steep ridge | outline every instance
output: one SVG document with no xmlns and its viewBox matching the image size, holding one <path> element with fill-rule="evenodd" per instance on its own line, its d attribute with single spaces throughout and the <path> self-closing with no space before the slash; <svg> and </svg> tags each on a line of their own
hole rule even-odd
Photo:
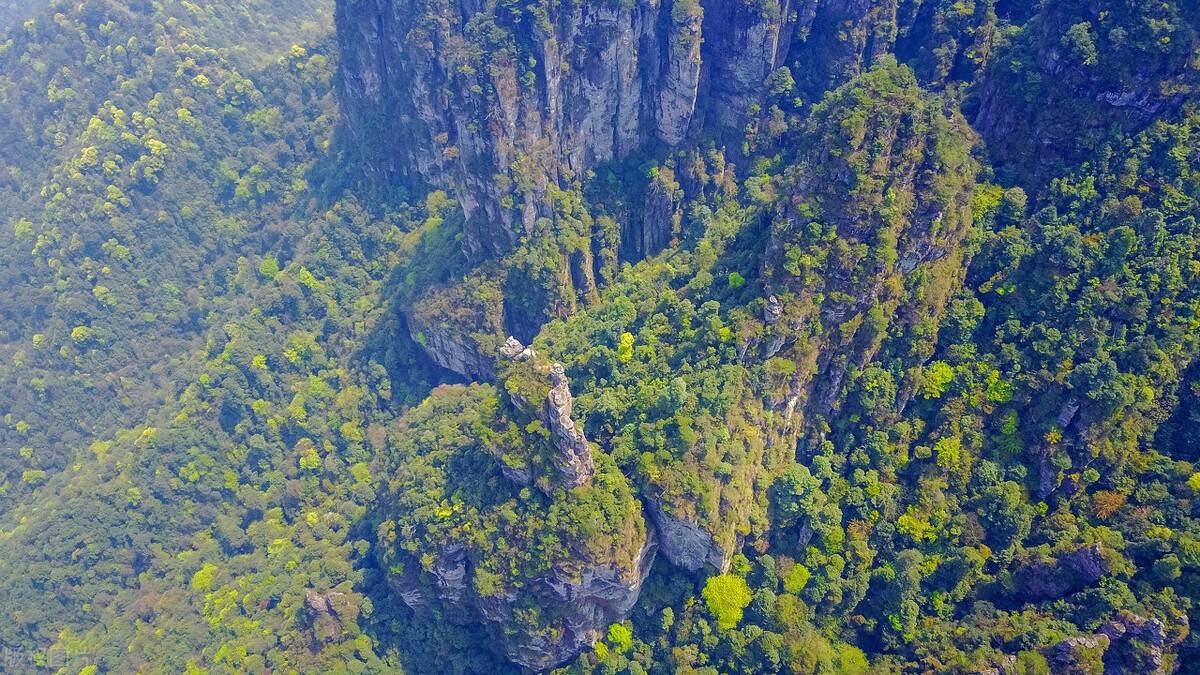
<svg viewBox="0 0 1200 675">
<path fill-rule="evenodd" d="M 695 169 L 683 177 L 698 195 L 684 207 L 712 209 L 720 214 L 701 237 L 698 249 L 713 252 L 699 261 L 682 251 L 665 254 L 659 280 L 661 299 L 627 316 L 617 334 L 603 302 L 550 326 L 529 351 L 511 337 L 486 365 L 471 366 L 497 380 L 519 417 L 516 424 L 490 418 L 471 423 L 477 428 L 510 429 L 482 446 L 498 460 L 502 475 L 517 485 L 537 485 L 553 505 L 570 505 L 592 462 L 588 438 L 600 443 L 600 459 L 614 453 L 646 505 L 625 512 L 626 528 L 653 522 L 658 549 L 669 562 L 688 570 L 727 570 L 743 543 L 763 538 L 767 501 L 764 489 L 790 461 L 806 416 L 820 421 L 841 399 L 849 371 L 869 364 L 890 332 L 899 339 L 937 317 L 963 273 L 962 237 L 970 225 L 975 166 L 969 155 L 973 136 L 943 99 L 922 92 L 910 72 L 885 58 L 879 66 L 830 95 L 796 132 L 802 140 L 795 164 L 766 189 L 781 196 L 747 208 L 711 184 L 721 172 Z M 556 628 L 562 597 L 535 601 L 543 618 L 518 631 L 507 623 L 502 642 L 511 658 L 528 667 L 547 667 L 572 657 L 598 630 L 632 605 L 637 586 L 627 586 L 623 600 L 587 620 L 570 618 L 571 631 Z M 722 285 L 709 285 L 738 229 L 765 226 L 770 234 L 758 245 L 761 270 L 745 269 L 773 291 L 769 303 L 721 309 Z M 601 403 L 621 389 L 650 379 L 656 353 L 673 353 L 669 362 L 693 364 L 665 385 L 661 401 Z M 459 548 L 453 547 L 454 563 L 441 564 L 442 552 L 423 559 L 431 587 L 446 587 L 445 577 L 473 578 Z M 609 563 L 580 557 L 573 562 L 584 576 L 608 576 Z M 592 353 L 555 342 L 559 332 L 585 336 Z M 487 596 L 477 596 L 482 617 L 496 627 L 507 612 L 489 613 Z M 592 546 L 577 533 L 561 535 L 569 549 Z M 516 433 L 531 417 L 545 440 Z M 433 550 L 416 541 L 406 546 L 416 558 Z M 569 359 L 550 369 L 543 353 Z M 411 486 L 392 491 L 401 504 L 404 492 L 430 489 Z M 594 353 L 605 344 L 617 349 L 597 361 Z M 453 605 L 464 601 L 457 590 L 453 597 L 433 596 Z M 906 359 L 918 365 L 930 352 L 921 350 Z M 573 404 L 567 381 L 578 384 L 579 395 Z M 681 440 L 661 445 L 666 431 Z M 636 292 L 617 285 L 617 296 Z M 521 588 L 520 576 L 506 581 Z"/>
<path fill-rule="evenodd" d="M 344 130 L 373 189 L 445 190 L 460 210 L 457 271 L 407 283 L 398 306 L 410 335 L 434 362 L 476 385 L 442 390 L 449 412 L 426 404 L 400 421 L 386 453 L 401 476 L 383 501 L 384 523 L 405 521 L 414 538 L 383 538 L 393 584 L 406 604 L 464 623 L 483 621 L 515 664 L 535 669 L 566 663 L 633 607 L 656 550 L 671 565 L 690 574 L 729 576 L 742 551 L 799 550 L 818 575 L 804 597 L 847 613 L 864 602 L 890 618 L 868 630 L 880 642 L 912 641 L 914 600 L 869 594 L 898 569 L 879 572 L 871 542 L 927 544 L 930 530 L 989 526 L 998 570 L 1013 562 L 1034 510 L 1015 505 L 1016 481 L 993 479 L 972 499 L 982 512 L 965 526 L 933 512 L 943 481 L 965 491 L 979 436 L 965 429 L 1014 399 L 1014 385 L 959 344 L 948 357 L 938 339 L 971 324 L 963 318 L 1006 272 L 975 278 L 1000 260 L 1035 265 L 1011 250 L 972 266 L 984 229 L 1024 225 L 1034 232 L 1058 217 L 1049 210 L 1026 222 L 1027 193 L 994 185 L 988 154 L 1006 171 L 1021 170 L 1035 195 L 1070 189 L 1069 179 L 1043 191 L 1050 171 L 1183 105 L 1195 79 L 1194 18 L 1188 8 L 1097 10 L 1082 3 L 735 1 L 534 4 L 348 1 L 338 4 Z M 463 534 L 429 536 L 456 507 L 451 499 L 431 515 L 407 504 L 407 492 L 440 491 L 442 478 L 411 482 L 413 462 L 426 462 L 429 427 L 460 428 L 450 454 L 492 459 L 482 472 L 490 486 L 546 509 L 577 509 L 606 493 L 603 528 L 548 529 L 572 555 L 535 568 L 496 571 L 497 556 L 520 559 L 540 544 L 491 516 L 496 506 L 471 496 L 465 522 L 500 534 L 504 552 Z M 1027 440 L 1033 494 L 1041 500 L 1077 485 L 1060 468 L 1085 465 L 1084 447 L 1120 458 L 1151 423 L 1134 407 L 1122 409 L 1138 428 L 1119 434 L 1105 412 L 1052 388 L 1061 409 L 1031 411 L 1046 441 Z M 1113 76 L 1111 57 L 1094 55 L 1090 17 L 1102 23 L 1171 27 L 1156 57 Z M 822 490 L 856 490 L 904 469 L 922 486 L 901 514 L 876 490 L 847 513 Z M 970 368 L 983 373 L 980 417 L 955 418 L 932 402 Z M 1019 570 L 1057 570 L 1078 551 L 1110 551 L 1079 536 Z M 1030 100 L 1081 100 L 1084 134 L 1074 134 L 1049 106 L 1027 113 Z M 1106 560 L 1058 594 L 1081 592 L 1121 569 Z M 1024 573 L 1012 575 L 1017 589 L 1038 585 Z M 613 548 L 616 536 L 632 537 L 635 547 Z M 858 428 L 863 416 L 891 423 Z M 1005 299 L 986 301 L 1002 313 Z"/>
<path fill-rule="evenodd" d="M 559 364 L 550 365 L 522 346 L 505 359 L 506 394 L 488 385 L 436 389 L 429 400 L 408 414 L 395 428 L 386 517 L 378 527 L 389 583 L 405 603 L 419 612 L 443 611 L 460 620 L 480 620 L 488 627 L 510 660 L 539 670 L 563 662 L 597 640 L 609 624 L 621 620 L 637 600 L 639 590 L 653 560 L 655 547 L 629 483 L 605 454 L 594 460 L 591 446 L 571 418 L 571 390 Z"/>
<path fill-rule="evenodd" d="M 366 184 L 382 193 L 396 188 L 445 190 L 460 204 L 463 220 L 460 245 L 468 264 L 496 261 L 487 274 L 490 284 L 498 282 L 505 300 L 442 312 L 446 298 L 466 294 L 496 297 L 478 283 L 450 281 L 403 306 L 412 334 L 435 362 L 469 379 L 490 376 L 482 362 L 509 333 L 528 341 L 547 320 L 566 317 L 595 300 L 597 288 L 613 276 L 617 259 L 635 261 L 663 250 L 680 237 L 686 223 L 680 206 L 690 186 L 665 169 L 649 176 L 629 164 L 707 140 L 725 146 L 724 153 L 734 162 L 774 137 L 767 131 L 744 136 L 749 127 L 777 128 L 791 111 L 859 73 L 890 51 L 897 37 L 897 3 L 737 1 L 529 4 L 383 1 L 339 3 L 336 14 L 341 53 L 339 84 L 346 130 Z M 574 197 L 597 171 L 618 176 L 608 189 L 619 197 L 585 203 Z M 914 22 L 909 43 L 942 38 Z M 926 15 L 904 12 L 911 22 L 928 21 Z"/>
<path fill-rule="evenodd" d="M 557 667 L 577 673 L 1189 672 L 1200 654 L 1200 484 L 1200 112 L 1193 86 L 1200 58 L 1194 1 L 856 0 L 577 4 L 499 2 L 343 4 L 342 41 L 389 26 L 371 63 L 379 83 L 425 77 L 427 101 L 398 85 L 379 102 L 333 99 L 338 50 L 298 37 L 321 28 L 322 0 L 54 1 L 0 39 L 0 276 L 0 628 L 0 662 L 21 672 L 310 672 L 513 673 Z M 634 75 L 630 147 L 617 150 L 614 112 L 600 112 L 587 139 L 571 126 L 611 102 L 597 97 L 574 113 L 588 87 L 623 62 Z M 570 22 L 625 16 L 641 43 L 612 57 Z M 471 128 L 479 114 L 504 119 L 495 81 L 514 83 L 512 135 Z M 399 144 L 397 121 L 427 105 L 448 143 L 421 126 Z M 606 160 L 563 154 L 567 141 L 615 153 Z M 459 141 L 470 134 L 483 149 L 467 164 Z M 427 178 L 413 156 L 443 162 Z"/>
</svg>

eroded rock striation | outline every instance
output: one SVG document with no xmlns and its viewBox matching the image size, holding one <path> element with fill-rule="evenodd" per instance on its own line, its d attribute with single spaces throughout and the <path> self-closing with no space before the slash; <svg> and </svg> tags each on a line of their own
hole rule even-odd
<svg viewBox="0 0 1200 675">
<path fill-rule="evenodd" d="M 567 173 L 579 174 L 599 163 L 621 159 L 650 140 L 675 145 L 684 138 L 695 114 L 701 63 L 700 5 L 695 3 L 579 3 L 559 5 L 542 13 L 508 12 L 489 3 L 427 2 L 406 0 L 339 3 L 337 17 L 343 58 L 342 85 L 349 129 L 360 139 L 384 139 L 368 170 L 377 181 L 453 186 L 469 222 L 464 245 L 477 258 L 504 252 L 541 216 L 549 216 L 546 188 Z M 514 188 L 520 198 L 508 206 Z"/>
<path fill-rule="evenodd" d="M 463 247 L 476 260 L 504 253 L 533 228 L 537 218 L 554 216 L 549 193 L 554 185 L 647 148 L 680 146 L 706 132 L 737 145 L 749 112 L 759 103 L 769 76 L 787 62 L 799 63 L 801 94 L 815 97 L 868 67 L 895 42 L 896 3 L 843 0 L 681 0 L 567 3 L 521 6 L 445 0 L 341 0 L 336 10 L 340 52 L 340 92 L 347 130 L 366 160 L 362 168 L 369 182 L 382 188 L 399 184 L 452 189 L 467 218 Z"/>
</svg>

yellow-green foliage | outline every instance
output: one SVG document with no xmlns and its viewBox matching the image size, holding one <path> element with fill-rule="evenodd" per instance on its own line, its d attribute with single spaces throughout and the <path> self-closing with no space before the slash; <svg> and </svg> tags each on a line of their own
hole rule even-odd
<svg viewBox="0 0 1200 675">
<path fill-rule="evenodd" d="M 706 582 L 702 592 L 702 596 L 709 611 L 715 619 L 718 626 L 724 629 L 733 629 L 741 622 L 744 610 L 751 600 L 751 592 L 744 578 L 730 574 L 723 574 L 711 577 Z"/>
</svg>

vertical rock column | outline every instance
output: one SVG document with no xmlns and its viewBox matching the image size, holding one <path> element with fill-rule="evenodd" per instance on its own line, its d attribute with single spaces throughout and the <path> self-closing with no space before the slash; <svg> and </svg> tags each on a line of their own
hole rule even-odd
<svg viewBox="0 0 1200 675">
<path fill-rule="evenodd" d="M 591 448 L 582 431 L 578 429 L 572 417 L 573 400 L 564 368 L 561 364 L 556 363 L 551 366 L 550 374 L 551 386 L 544 407 L 544 419 L 551 432 L 552 462 L 560 474 L 564 487 L 573 488 L 590 482 L 595 471 Z"/>
<path fill-rule="evenodd" d="M 701 68 L 701 29 L 703 10 L 697 0 L 674 0 L 671 6 L 670 23 L 671 28 L 667 36 L 668 45 L 666 59 L 663 65 L 663 84 L 659 93 L 658 108 L 656 112 L 657 134 L 660 140 L 670 145 L 676 145 L 683 141 L 695 111 Z"/>
</svg>

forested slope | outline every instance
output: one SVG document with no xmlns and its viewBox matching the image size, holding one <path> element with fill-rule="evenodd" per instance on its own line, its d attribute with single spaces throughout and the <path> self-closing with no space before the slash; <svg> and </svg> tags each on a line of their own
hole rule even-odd
<svg viewBox="0 0 1200 675">
<path fill-rule="evenodd" d="M 3 201 L 12 221 L 3 233 L 4 285 L 13 300 L 3 308 L 3 379 L 11 384 L 3 444 L 38 449 L 36 456 L 4 457 L 5 495 L 19 496 L 44 473 L 62 469 L 91 437 L 102 437 L 179 390 L 178 369 L 198 346 L 212 303 L 225 294 L 239 255 L 265 253 L 278 246 L 287 215 L 311 198 L 304 178 L 316 160 L 322 125 L 328 126 L 335 114 L 328 92 L 327 55 L 313 52 L 317 60 L 308 73 L 296 68 L 288 85 L 278 87 L 270 76 L 256 84 L 242 74 L 289 52 L 279 31 L 320 35 L 329 18 L 316 5 L 220 4 L 204 9 L 186 4 L 126 8 L 115 4 L 88 3 L 56 7 L 12 32 L 1 55 L 0 76 L 6 113 L 0 125 L 0 142 L 5 147 Z M 244 35 L 240 27 L 256 14 L 266 20 L 261 31 Z"/>
<path fill-rule="evenodd" d="M 722 672 L 1192 672 L 1200 647 L 1190 628 L 1200 581 L 1200 362 L 1200 110 L 1200 9 L 1193 2 L 872 0 L 467 3 L 395 0 L 114 3 L 0 5 L 0 378 L 0 644 L 21 671 L 90 672 Z"/>
<path fill-rule="evenodd" d="M 323 465 L 307 458 L 334 446 L 360 448 L 333 467 L 342 497 L 367 490 L 365 396 L 389 396 L 388 372 L 366 360 L 375 318 L 387 311 L 376 290 L 398 262 L 411 216 L 369 220 L 352 202 L 321 199 L 314 167 L 327 158 L 337 113 L 330 86 L 335 53 L 328 47 L 330 6 L 311 3 L 121 5 L 91 2 L 57 5 L 10 33 L 0 56 L 5 209 L 3 339 L 4 404 L 0 601 L 7 615 L 0 641 L 21 667 L 177 670 L 195 667 L 319 669 L 359 650 L 353 626 L 337 629 L 347 642 L 322 653 L 318 637 L 296 640 L 311 578 L 325 592 L 358 579 L 345 530 L 356 510 L 328 492 L 288 516 L 280 509 L 300 508 L 301 479 L 318 486 Z M 348 371 L 355 358 L 364 359 L 361 384 Z"/>
</svg>

